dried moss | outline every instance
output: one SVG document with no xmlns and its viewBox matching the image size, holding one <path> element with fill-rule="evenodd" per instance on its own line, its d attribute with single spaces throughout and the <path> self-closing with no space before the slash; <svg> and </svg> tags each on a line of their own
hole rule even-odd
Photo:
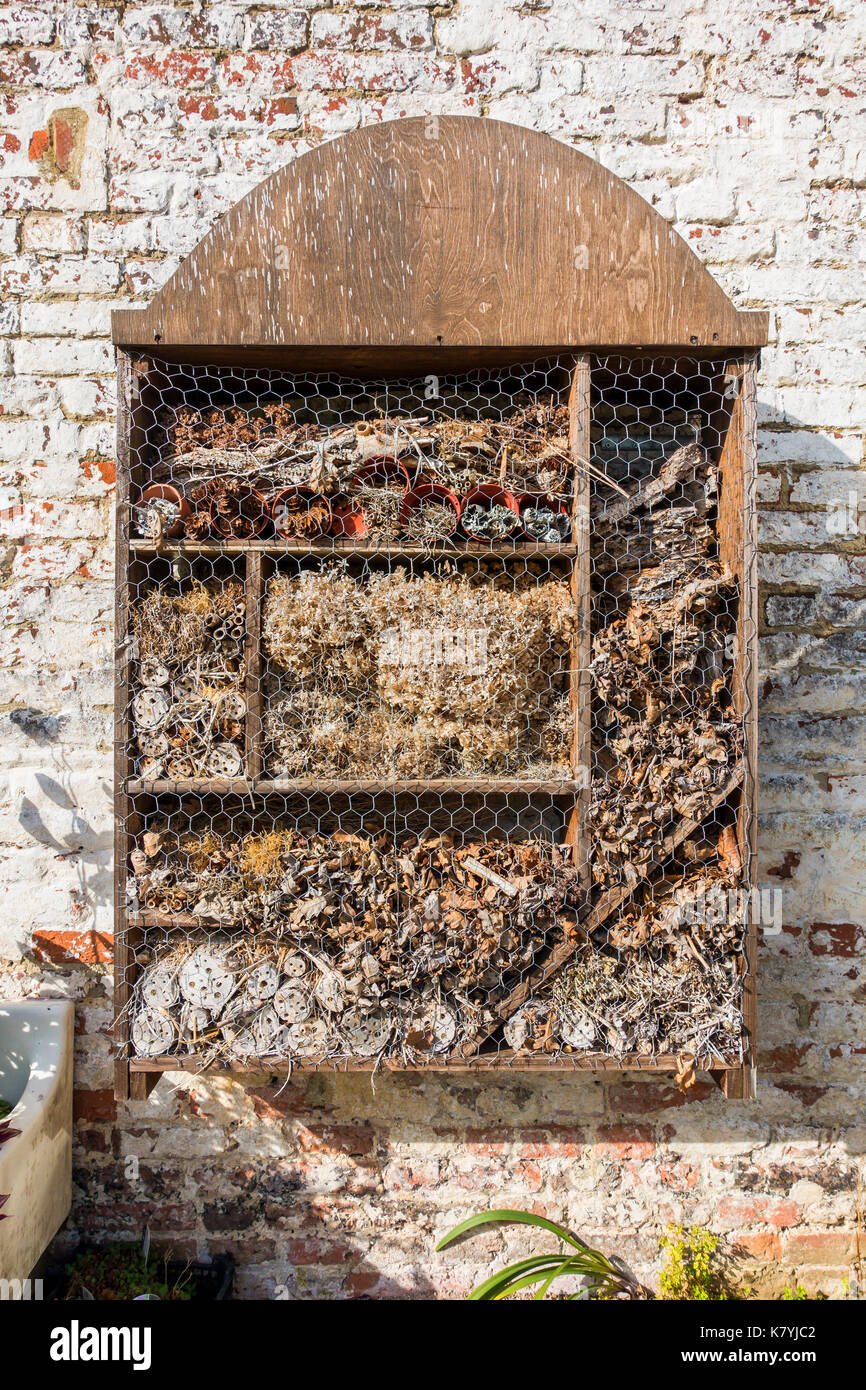
<svg viewBox="0 0 866 1390">
<path fill-rule="evenodd" d="M 403 568 L 357 580 L 339 565 L 294 577 L 276 576 L 269 585 L 263 616 L 263 642 L 275 672 L 265 724 L 275 767 L 284 775 L 344 772 L 427 776 L 534 769 L 567 775 L 571 726 L 567 692 L 569 649 L 577 613 L 567 583 L 553 578 L 518 588 L 474 582 L 469 575 L 454 571 L 410 577 Z"/>
</svg>

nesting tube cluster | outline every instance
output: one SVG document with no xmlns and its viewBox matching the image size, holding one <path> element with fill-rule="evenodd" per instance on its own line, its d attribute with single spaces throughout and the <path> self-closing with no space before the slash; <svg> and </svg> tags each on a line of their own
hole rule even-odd
<svg viewBox="0 0 866 1390">
<path fill-rule="evenodd" d="M 257 411 L 234 408 L 166 413 L 166 451 L 132 510 L 136 534 L 154 540 L 248 540 L 265 537 L 314 542 L 327 537 L 375 542 L 404 541 L 431 545 L 447 542 L 561 544 L 571 539 L 572 460 L 561 406 L 552 395 L 500 419 L 438 419 L 425 415 L 384 417 L 347 426 L 297 422 L 288 408 L 273 409 L 263 418 L 269 429 L 256 431 Z"/>
</svg>

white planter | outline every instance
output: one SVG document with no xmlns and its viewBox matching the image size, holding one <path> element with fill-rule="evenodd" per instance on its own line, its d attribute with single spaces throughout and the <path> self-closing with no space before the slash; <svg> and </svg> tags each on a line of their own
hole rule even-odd
<svg viewBox="0 0 866 1390">
<path fill-rule="evenodd" d="M 74 1005 L 68 1001 L 0 1001 L 0 1096 L 14 1108 L 6 1120 L 21 1133 L 0 1146 L 0 1193 L 10 1195 L 1 1213 L 9 1218 L 0 1222 L 0 1279 L 26 1280 L 69 1212 L 71 1201 L 72 1097 Z"/>
</svg>

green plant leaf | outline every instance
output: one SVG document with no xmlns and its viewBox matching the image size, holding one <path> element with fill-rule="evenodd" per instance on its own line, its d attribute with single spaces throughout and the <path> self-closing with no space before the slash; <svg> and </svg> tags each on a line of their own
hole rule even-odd
<svg viewBox="0 0 866 1390">
<path fill-rule="evenodd" d="M 567 1259 L 550 1272 L 541 1288 L 535 1293 L 533 1301 L 538 1301 L 543 1300 L 555 1280 L 562 1275 L 569 1271 L 571 1262 Z"/>
<path fill-rule="evenodd" d="M 548 1278 L 546 1271 L 542 1271 L 537 1273 L 528 1275 L 514 1281 L 493 1295 L 488 1301 L 501 1301 L 520 1291 Z"/>
<path fill-rule="evenodd" d="M 443 1250 L 461 1236 L 472 1230 L 491 1224 L 502 1223 L 517 1223 L 531 1225 L 550 1232 L 577 1250 L 585 1251 L 589 1249 L 584 1243 L 556 1223 L 534 1214 L 517 1210 L 503 1209 L 496 1209 L 489 1211 L 478 1213 L 453 1228 L 435 1247 L 437 1252 Z"/>
<path fill-rule="evenodd" d="M 500 1285 L 533 1269 L 542 1269 L 546 1271 L 562 1262 L 562 1252 L 528 1257 L 498 1271 L 471 1291 L 467 1298 L 471 1301 L 485 1301 Z"/>
<path fill-rule="evenodd" d="M 579 1278 L 588 1272 L 582 1268 L 580 1257 L 569 1257 L 551 1271 L 539 1270 L 513 1279 L 487 1296 L 486 1301 L 500 1301 L 519 1291 L 543 1280 L 547 1282 L 546 1286 L 553 1282 L 554 1278 L 564 1275 Z M 594 1289 L 584 1291 L 588 1295 L 592 1292 L 608 1291 L 622 1287 L 619 1283 L 611 1284 L 605 1281 L 595 1284 Z M 515 1267 L 511 1267 L 512 1273 Z"/>
</svg>

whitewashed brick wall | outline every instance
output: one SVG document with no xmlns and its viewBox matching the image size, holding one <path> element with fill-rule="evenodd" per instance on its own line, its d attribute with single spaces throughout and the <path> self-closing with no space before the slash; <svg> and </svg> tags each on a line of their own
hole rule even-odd
<svg viewBox="0 0 866 1390">
<path fill-rule="evenodd" d="M 0 996 L 61 991 L 79 1000 L 77 1189 L 70 1235 L 137 1231 L 148 1219 L 156 1235 L 189 1252 L 234 1250 L 245 1295 L 340 1293 L 348 1297 L 453 1296 L 520 1241 L 503 1234 L 434 1258 L 434 1235 L 479 1204 L 534 1204 L 651 1271 L 665 1220 L 709 1221 L 752 1262 L 752 1283 L 771 1290 L 800 1276 L 809 1287 L 836 1290 L 851 1261 L 857 1173 L 866 1145 L 863 941 L 866 898 L 866 493 L 863 470 L 863 251 L 866 7 L 856 1 L 544 0 L 331 5 L 314 0 L 143 5 L 44 1 L 0 6 L 0 718 L 2 722 Z M 785 932 L 765 943 L 760 964 L 762 1061 L 759 1100 L 738 1106 L 701 1086 L 685 1101 L 666 1083 L 642 1079 L 378 1077 L 317 1077 L 290 1084 L 166 1078 L 147 1102 L 115 1108 L 110 1089 L 111 822 L 110 733 L 114 385 L 109 310 L 147 298 L 226 208 L 285 161 L 358 124 L 435 111 L 493 116 L 550 132 L 622 176 L 672 222 L 741 307 L 769 307 L 773 337 L 760 374 L 762 565 L 761 880 L 783 889 Z M 69 134 L 49 143 L 54 116 Z"/>
</svg>

